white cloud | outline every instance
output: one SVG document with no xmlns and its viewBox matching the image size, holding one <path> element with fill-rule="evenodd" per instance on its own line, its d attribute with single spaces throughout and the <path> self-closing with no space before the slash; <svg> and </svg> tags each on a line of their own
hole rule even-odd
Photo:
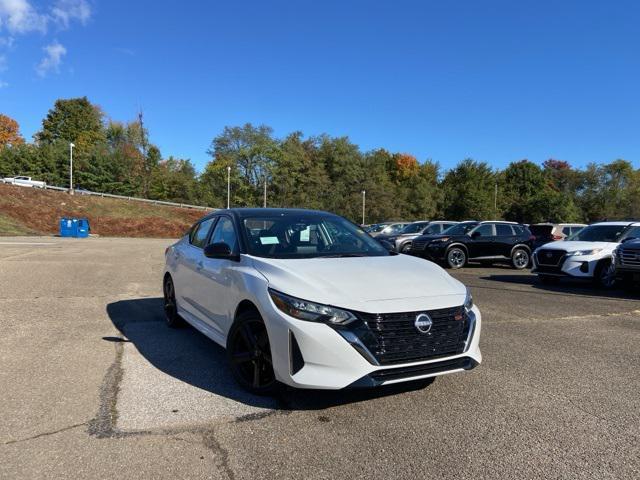
<svg viewBox="0 0 640 480">
<path fill-rule="evenodd" d="M 8 83 L 1 80 L 0 81 L 0 89 L 8 87 L 9 85 Z"/>
<path fill-rule="evenodd" d="M 51 16 L 59 25 L 65 28 L 68 28 L 70 23 L 75 20 L 79 21 L 84 26 L 90 18 L 92 13 L 90 4 L 85 0 L 58 0 L 51 9 Z"/>
<path fill-rule="evenodd" d="M 46 32 L 48 16 L 37 12 L 35 8 L 30 4 L 28 0 L 0 0 L 0 28 L 5 28 L 12 33 L 27 33 L 35 31 Z"/>
<path fill-rule="evenodd" d="M 53 43 L 43 48 L 46 54 L 36 68 L 37 73 L 42 77 L 46 76 L 50 72 L 58 72 L 63 57 L 67 52 L 66 48 L 61 44 L 55 41 Z"/>
<path fill-rule="evenodd" d="M 32 32 L 46 33 L 50 23 L 54 23 L 61 28 L 67 29 L 73 21 L 77 21 L 83 25 L 87 23 L 92 13 L 91 4 L 86 0 L 56 0 L 48 11 L 40 11 L 28 0 L 0 0 L 0 30 L 5 29 L 14 34 L 24 34 Z"/>
</svg>

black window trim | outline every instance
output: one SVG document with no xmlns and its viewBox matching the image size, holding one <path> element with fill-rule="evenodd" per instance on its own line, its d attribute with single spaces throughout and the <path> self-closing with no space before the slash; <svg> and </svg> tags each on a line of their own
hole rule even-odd
<svg viewBox="0 0 640 480">
<path fill-rule="evenodd" d="M 188 242 L 189 246 L 202 250 L 205 248 L 199 246 L 192 243 L 192 235 L 201 224 L 207 221 L 212 220 L 213 222 L 209 230 L 205 239 L 205 246 L 208 245 L 211 235 L 214 229 L 217 224 L 219 217 L 219 215 L 212 216 L 208 216 L 201 219 L 193 225 L 189 233 Z"/>
<path fill-rule="evenodd" d="M 212 236 L 217 225 L 221 218 L 226 218 L 230 220 L 233 227 L 236 235 L 236 239 L 238 254 L 246 253 L 243 249 L 241 242 L 243 241 L 242 237 L 242 233 L 238 226 L 237 222 L 235 220 L 234 216 L 227 214 L 222 213 L 215 216 L 216 220 L 215 224 L 210 231 L 207 240 L 207 246 L 210 242 Z M 235 251 L 231 253 L 236 253 Z"/>
</svg>

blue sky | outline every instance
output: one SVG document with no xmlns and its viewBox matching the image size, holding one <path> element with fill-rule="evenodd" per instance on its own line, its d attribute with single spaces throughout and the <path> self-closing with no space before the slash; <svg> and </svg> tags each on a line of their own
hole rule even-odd
<svg viewBox="0 0 640 480">
<path fill-rule="evenodd" d="M 226 125 L 249 123 L 271 125 L 279 137 L 297 129 L 310 136 L 325 132 L 335 136 L 348 136 L 364 150 L 380 147 L 438 161 L 446 170 L 467 156 L 500 167 L 523 157 L 540 163 L 550 157 L 566 160 L 576 166 L 625 158 L 640 166 L 640 3 L 635 1 L 411 1 L 212 1 L 0 0 L 0 111 L 18 120 L 26 137 L 31 137 L 55 99 L 86 95 L 115 120 L 130 120 L 142 107 L 152 140 L 161 147 L 163 154 L 191 158 L 200 170 L 208 159 L 205 153 L 212 138 Z"/>
</svg>

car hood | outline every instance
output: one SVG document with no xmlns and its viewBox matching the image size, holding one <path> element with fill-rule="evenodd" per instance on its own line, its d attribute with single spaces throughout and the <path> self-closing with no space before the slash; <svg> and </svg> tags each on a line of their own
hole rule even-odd
<svg viewBox="0 0 640 480">
<path fill-rule="evenodd" d="M 562 250 L 570 252 L 581 250 L 590 250 L 600 248 L 606 251 L 613 251 L 619 244 L 615 242 L 598 242 L 576 241 L 557 241 L 553 242 L 547 243 L 539 247 L 542 248 L 552 250 Z"/>
<path fill-rule="evenodd" d="M 251 257 L 254 266 L 267 280 L 270 287 L 281 292 L 298 298 L 352 310 L 373 313 L 386 313 L 438 309 L 464 304 L 466 287 L 434 263 L 421 259 L 405 255 L 390 255 L 392 256 L 372 257 L 293 259 L 274 259 L 259 257 Z"/>
</svg>

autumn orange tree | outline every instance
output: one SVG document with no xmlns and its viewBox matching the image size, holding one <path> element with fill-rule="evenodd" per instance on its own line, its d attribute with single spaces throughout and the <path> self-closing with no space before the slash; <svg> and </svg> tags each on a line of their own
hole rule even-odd
<svg viewBox="0 0 640 480">
<path fill-rule="evenodd" d="M 24 143 L 24 140 L 19 130 L 19 125 L 17 121 L 6 115 L 0 113 L 0 148 L 3 148 L 7 146 L 20 145 Z"/>
</svg>

